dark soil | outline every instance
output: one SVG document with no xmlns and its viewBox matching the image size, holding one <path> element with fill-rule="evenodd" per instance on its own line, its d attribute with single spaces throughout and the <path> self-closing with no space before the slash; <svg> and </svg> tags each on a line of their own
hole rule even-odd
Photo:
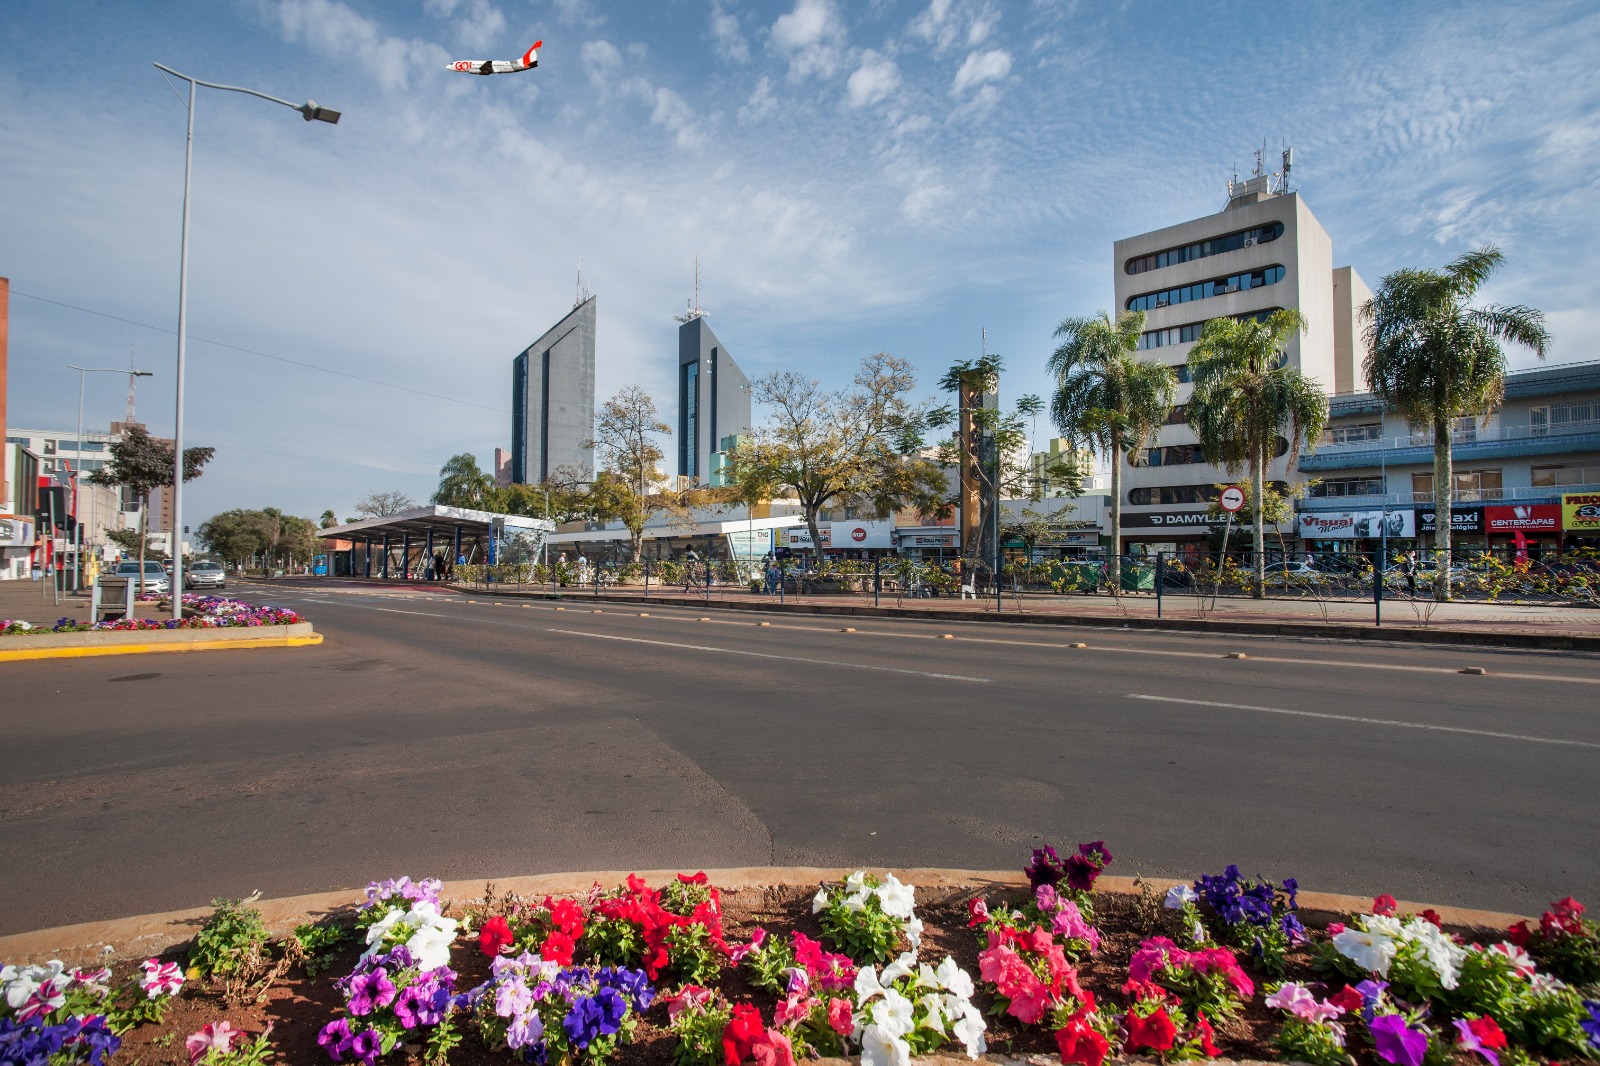
<svg viewBox="0 0 1600 1066">
<path fill-rule="evenodd" d="M 222 989 L 191 980 L 173 1001 L 162 1024 L 142 1026 L 126 1035 L 115 1063 L 189 1065 L 184 1039 L 207 1023 L 226 1019 L 253 1037 L 271 1024 L 277 1064 L 328 1063 L 315 1038 L 321 1027 L 341 1013 L 343 1002 L 333 983 L 354 966 L 362 946 L 353 942 L 313 979 L 297 964 L 241 1005 L 228 1005 Z M 1103 1005 L 1116 1010 L 1131 954 L 1144 938 L 1158 934 L 1179 938 L 1174 914 L 1162 909 L 1160 896 L 1102 895 L 1095 897 L 1096 922 L 1103 936 L 1099 954 L 1079 967 L 1079 980 Z M 821 930 L 810 909 L 815 886 L 793 885 L 723 891 L 724 931 L 728 943 L 747 940 L 758 925 L 779 936 L 795 929 L 821 940 Z M 926 926 L 919 956 L 935 964 L 949 954 L 977 980 L 979 942 L 967 925 L 969 901 L 987 891 L 979 885 L 917 890 L 917 911 Z M 1217 1023 L 1217 1042 L 1228 1058 L 1267 1059 L 1279 1057 L 1270 1043 L 1281 1013 L 1264 1007 L 1260 987 L 1273 978 L 1244 961 L 1259 990 L 1238 1017 Z M 1012 1018 L 988 1015 L 992 1000 L 981 984 L 974 999 L 989 1019 L 989 1050 L 1006 1054 L 1057 1054 L 1052 1034 L 1041 1028 L 1024 1026 Z M 665 1009 L 657 1003 L 643 1018 L 634 1043 L 623 1049 L 618 1061 L 629 1066 L 671 1066 L 676 1040 L 666 1025 Z M 452 952 L 461 992 L 489 978 L 489 967 L 474 938 L 462 937 Z M 748 985 L 741 970 L 728 968 L 717 986 L 731 1001 L 752 1000 L 770 1019 L 773 997 Z M 463 1043 L 449 1054 L 450 1063 L 463 1065 L 513 1062 L 508 1052 L 491 1052 L 467 1026 Z M 1285 978 L 1314 984 L 1320 979 L 1304 951 L 1291 956 Z M 395 1066 L 421 1066 L 421 1047 L 404 1046 L 381 1062 Z M 137 960 L 114 966 L 116 982 L 126 981 L 137 971 Z M 1309 928 L 1346 916 L 1301 913 Z M 1478 940 L 1499 931 L 1450 929 Z M 180 947 L 163 957 L 182 962 L 184 951 Z"/>
</svg>

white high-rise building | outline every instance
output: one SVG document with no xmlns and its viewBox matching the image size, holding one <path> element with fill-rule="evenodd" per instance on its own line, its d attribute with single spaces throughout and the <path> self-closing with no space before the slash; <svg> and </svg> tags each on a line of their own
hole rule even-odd
<svg viewBox="0 0 1600 1066">
<path fill-rule="evenodd" d="M 1117 310 L 1144 310 L 1148 316 L 1141 342 L 1141 357 L 1177 367 L 1180 382 L 1175 410 L 1151 447 L 1130 464 L 1125 457 L 1112 457 L 1123 464 L 1122 533 L 1125 541 L 1155 547 L 1204 540 L 1209 527 L 1206 507 L 1217 491 L 1214 485 L 1243 479 L 1205 460 L 1183 415 L 1191 387 L 1184 364 L 1206 321 L 1214 318 L 1264 316 L 1282 308 L 1297 308 L 1307 317 L 1308 330 L 1289 344 L 1287 359 L 1333 394 L 1361 389 L 1359 308 L 1371 292 L 1351 267 L 1334 268 L 1331 239 L 1298 193 L 1287 190 L 1285 180 L 1258 172 L 1254 178 L 1229 183 L 1229 200 L 1221 212 L 1117 241 L 1114 247 L 1114 286 Z M 1288 468 L 1286 439 L 1265 478 L 1282 486 L 1295 478 Z"/>
</svg>

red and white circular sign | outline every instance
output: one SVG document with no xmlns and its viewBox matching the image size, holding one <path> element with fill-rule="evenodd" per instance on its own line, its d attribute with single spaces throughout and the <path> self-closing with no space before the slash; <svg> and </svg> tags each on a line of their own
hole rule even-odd
<svg viewBox="0 0 1600 1066">
<path fill-rule="evenodd" d="M 1230 514 L 1236 512 L 1242 508 L 1245 498 L 1243 491 L 1237 486 L 1228 486 L 1221 491 L 1219 498 L 1219 504 L 1222 509 Z"/>
<path fill-rule="evenodd" d="M 857 542 L 863 542 L 867 537 L 867 530 L 859 526 L 853 528 L 851 532 L 852 539 Z"/>
</svg>

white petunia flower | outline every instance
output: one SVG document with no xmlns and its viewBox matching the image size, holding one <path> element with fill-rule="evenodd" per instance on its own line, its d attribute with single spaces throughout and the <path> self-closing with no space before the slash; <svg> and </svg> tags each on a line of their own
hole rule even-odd
<svg viewBox="0 0 1600 1066">
<path fill-rule="evenodd" d="M 814 915 L 819 913 L 827 908 L 829 901 L 828 895 L 825 889 L 819 889 L 813 900 L 812 910 Z"/>
<path fill-rule="evenodd" d="M 910 1046 L 904 1039 L 885 1031 L 880 1026 L 870 1025 L 864 1030 L 861 1037 L 861 1066 L 910 1066 Z"/>
<path fill-rule="evenodd" d="M 1381 976 L 1386 976 L 1398 949 L 1396 941 L 1382 934 L 1348 927 L 1332 938 L 1333 945 L 1340 954 L 1350 959 L 1363 969 L 1373 972 Z"/>
<path fill-rule="evenodd" d="M 958 965 L 952 957 L 947 956 L 938 966 L 936 974 L 941 987 L 964 1000 L 970 999 L 975 989 L 973 980 L 969 974 Z"/>
<path fill-rule="evenodd" d="M 963 1043 L 969 1058 L 976 1059 L 987 1050 L 985 1037 L 986 1025 L 981 1013 L 969 1003 L 964 1011 L 952 1027 L 953 1035 Z"/>
<path fill-rule="evenodd" d="M 858 971 L 854 984 L 858 1004 L 864 1008 L 866 1003 L 875 997 L 883 993 L 884 989 L 878 977 L 877 971 L 872 966 L 863 966 Z"/>
<path fill-rule="evenodd" d="M 944 1015 L 944 1004 L 941 997 L 935 993 L 929 993 L 917 1001 L 917 1005 L 924 1011 L 925 1016 L 921 1025 L 942 1035 L 947 1033 Z"/>
<path fill-rule="evenodd" d="M 905 933 L 913 953 L 919 949 L 924 926 L 921 919 L 913 917 L 905 925 Z"/>
<path fill-rule="evenodd" d="M 911 975 L 916 972 L 915 968 L 917 964 L 916 955 L 912 950 L 902 954 L 896 959 L 885 967 L 878 980 L 886 987 L 902 977 Z"/>
<path fill-rule="evenodd" d="M 1184 904 L 1195 902 L 1199 897 L 1192 887 L 1186 884 L 1171 887 L 1166 894 L 1164 905 L 1166 909 L 1181 910 Z"/>
<path fill-rule="evenodd" d="M 914 914 L 914 887 L 902 883 L 893 874 L 887 874 L 883 883 L 876 890 L 884 913 L 892 917 L 911 919 Z"/>
<path fill-rule="evenodd" d="M 873 1003 L 869 1011 L 872 1024 L 895 1037 L 902 1037 L 910 1034 L 915 1029 L 914 1012 L 914 1003 L 893 988 L 885 988 L 881 999 Z"/>
</svg>

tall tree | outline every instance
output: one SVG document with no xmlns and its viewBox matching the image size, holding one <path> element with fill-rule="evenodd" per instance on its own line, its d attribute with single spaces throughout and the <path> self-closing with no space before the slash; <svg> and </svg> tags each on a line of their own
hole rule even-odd
<svg viewBox="0 0 1600 1066">
<path fill-rule="evenodd" d="M 1048 360 L 1048 368 L 1057 381 L 1050 408 L 1052 418 L 1065 437 L 1110 454 L 1110 499 L 1111 549 L 1108 561 L 1108 579 L 1113 589 L 1120 589 L 1122 479 L 1121 464 L 1147 445 L 1171 412 L 1177 385 L 1175 372 L 1164 364 L 1140 362 L 1137 357 L 1138 343 L 1146 318 L 1144 311 L 1122 312 L 1114 324 L 1104 310 L 1096 317 L 1065 318 L 1054 332 L 1062 341 Z"/>
<path fill-rule="evenodd" d="M 370 492 L 355 504 L 356 520 L 368 519 L 385 517 L 415 508 L 418 504 L 407 494 L 399 490 Z"/>
<path fill-rule="evenodd" d="M 1471 301 L 1505 256 L 1491 244 L 1452 260 L 1443 270 L 1404 269 L 1386 276 L 1362 310 L 1368 352 L 1363 366 L 1371 390 L 1414 427 L 1431 427 L 1434 443 L 1433 499 L 1435 508 L 1436 598 L 1444 601 L 1450 597 L 1451 505 L 1453 497 L 1452 431 L 1458 418 L 1488 416 L 1503 400 L 1506 362 L 1501 342 L 1519 344 L 1543 359 L 1551 339 L 1541 311 L 1518 305 L 1471 306 Z"/>
<path fill-rule="evenodd" d="M 339 524 L 334 511 L 329 509 L 324 511 L 320 517 L 318 525 L 322 529 L 330 528 Z"/>
<path fill-rule="evenodd" d="M 1036 396 L 1023 396 L 1009 414 L 981 402 L 983 397 L 998 393 L 1003 356 L 989 353 L 978 359 L 956 362 L 939 382 L 942 389 L 958 396 L 958 408 L 943 406 L 928 412 L 927 421 L 930 428 L 954 427 L 952 435 L 938 446 L 936 453 L 939 464 L 958 470 L 962 508 L 972 519 L 962 525 L 975 533 L 994 530 L 995 509 L 1001 499 L 1039 501 L 1048 478 L 1074 496 L 1081 488 L 1081 475 L 1069 460 L 1048 461 L 1040 471 L 1032 469 L 1026 420 L 1044 407 Z M 991 546 L 979 543 L 979 536 L 964 538 L 963 551 L 970 566 L 987 557 Z M 1000 560 L 990 559 L 997 568 Z"/>
<path fill-rule="evenodd" d="M 1289 465 L 1295 462 L 1302 446 L 1312 450 L 1327 421 L 1327 397 L 1320 385 L 1287 362 L 1287 345 L 1306 328 L 1306 318 L 1297 308 L 1274 311 L 1265 321 L 1219 317 L 1207 322 L 1187 361 L 1194 388 L 1186 406 L 1187 418 L 1206 457 L 1232 471 L 1247 467 L 1251 477 L 1251 500 L 1264 500 L 1265 470 L 1277 454 L 1277 441 L 1287 439 Z M 1255 508 L 1252 517 L 1252 595 L 1264 597 L 1265 508 Z"/>
<path fill-rule="evenodd" d="M 476 457 L 471 453 L 460 453 L 449 458 L 440 470 L 440 482 L 430 501 L 437 505 L 481 510 L 494 507 L 497 488 L 492 477 L 480 469 Z"/>
<path fill-rule="evenodd" d="M 709 498 L 705 490 L 672 491 L 663 481 L 660 465 L 666 456 L 657 439 L 672 432 L 670 425 L 661 419 L 654 399 L 644 389 L 630 384 L 605 402 L 597 415 L 595 436 L 583 445 L 595 451 L 600 468 L 587 492 L 587 507 L 600 519 L 620 522 L 628 529 L 633 562 L 641 559 L 644 530 L 651 520 L 666 515 L 676 524 L 687 524 L 692 521 L 688 508 Z"/>
<path fill-rule="evenodd" d="M 256 510 L 235 509 L 212 516 L 197 528 L 198 539 L 211 551 L 222 557 L 227 562 L 242 566 L 255 555 L 266 550 L 267 542 L 264 515 Z"/>
<path fill-rule="evenodd" d="M 142 426 L 132 424 L 118 440 L 109 444 L 109 459 L 105 466 L 91 474 L 89 480 L 95 484 L 124 486 L 139 500 L 139 562 L 142 575 L 148 534 L 147 519 L 151 494 L 155 489 L 173 485 L 175 460 L 174 444 L 152 438 Z M 210 446 L 184 449 L 184 482 L 198 478 L 216 451 Z M 172 552 L 181 551 L 181 531 L 174 530 Z"/>
<path fill-rule="evenodd" d="M 819 512 L 832 505 L 857 506 L 881 517 L 909 505 L 928 513 L 949 513 L 948 485 L 937 465 L 914 454 L 922 445 L 923 414 L 908 398 L 916 384 L 909 362 L 880 352 L 864 359 L 848 390 L 825 391 L 819 382 L 794 371 L 774 371 L 753 383 L 753 398 L 770 412 L 767 423 L 740 441 L 728 456 L 727 475 L 745 498 L 758 499 L 792 493 L 798 500 L 814 545 L 820 550 Z"/>
</svg>

